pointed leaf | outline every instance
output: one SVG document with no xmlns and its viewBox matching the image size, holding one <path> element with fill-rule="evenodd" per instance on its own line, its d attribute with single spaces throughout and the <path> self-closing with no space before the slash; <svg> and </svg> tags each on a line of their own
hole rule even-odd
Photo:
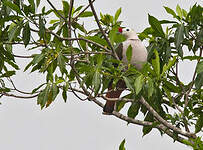
<svg viewBox="0 0 203 150">
<path fill-rule="evenodd" d="M 133 46 L 129 45 L 126 51 L 126 56 L 129 64 L 130 64 L 132 56 L 132 47 Z"/>
<path fill-rule="evenodd" d="M 154 50 L 155 55 L 155 59 L 152 60 L 152 65 L 154 69 L 154 70 L 158 77 L 159 77 L 160 73 L 160 60 L 159 55 L 157 51 L 158 50 Z"/>
<path fill-rule="evenodd" d="M 82 13 L 81 13 L 79 17 L 89 17 L 93 16 L 93 13 L 90 11 L 86 11 Z"/>
<path fill-rule="evenodd" d="M 182 10 L 178 4 L 176 7 L 176 11 L 179 17 L 182 19 L 183 15 Z"/>
<path fill-rule="evenodd" d="M 114 19 L 115 20 L 115 24 L 116 23 L 121 13 L 121 8 L 120 8 L 116 11 Z"/>
<path fill-rule="evenodd" d="M 14 71 L 7 71 L 7 72 L 1 75 L 0 77 L 11 77 L 9 76 L 15 75 L 16 72 Z"/>
<path fill-rule="evenodd" d="M 101 76 L 98 69 L 96 69 L 93 77 L 93 82 L 92 80 L 93 83 L 92 84 L 94 85 L 95 95 L 95 97 L 98 93 L 101 86 Z"/>
<path fill-rule="evenodd" d="M 167 13 L 171 14 L 174 18 L 177 18 L 177 16 L 175 12 L 170 8 L 166 7 L 164 7 L 167 12 Z"/>
<path fill-rule="evenodd" d="M 203 61 L 202 61 L 198 63 L 196 69 L 197 74 L 202 73 L 203 71 Z"/>
<path fill-rule="evenodd" d="M 63 97 L 65 104 L 67 100 L 67 91 L 66 86 L 63 86 L 63 89 L 62 96 Z"/>
<path fill-rule="evenodd" d="M 129 108 L 127 113 L 128 117 L 133 118 L 135 118 L 138 114 L 140 107 L 140 103 L 136 102 L 133 102 Z"/>
<path fill-rule="evenodd" d="M 154 91 L 154 83 L 152 79 L 150 77 L 148 80 L 148 98 L 149 98 L 153 95 Z"/>
<path fill-rule="evenodd" d="M 63 0 L 62 2 L 63 6 L 63 12 L 65 17 L 67 18 L 68 17 L 70 5 L 69 4 L 67 1 Z"/>
<path fill-rule="evenodd" d="M 155 32 L 157 32 L 157 33 L 159 36 L 164 38 L 165 36 L 164 32 L 162 28 L 161 24 L 155 17 L 151 16 L 148 14 L 148 19 L 149 23 Z"/>
<path fill-rule="evenodd" d="M 28 21 L 25 25 L 24 29 L 23 30 L 23 41 L 25 45 L 25 47 L 29 44 L 30 38 L 30 28 L 29 23 Z"/>
<path fill-rule="evenodd" d="M 3 1 L 3 3 L 6 7 L 7 6 L 13 10 L 20 14 L 22 14 L 20 8 L 15 4 L 9 1 Z"/>
<path fill-rule="evenodd" d="M 198 74 L 195 80 L 195 85 L 196 89 L 200 89 L 203 85 L 203 72 L 202 72 Z"/>
<path fill-rule="evenodd" d="M 140 94 L 139 93 L 142 89 L 144 81 L 144 77 L 145 76 L 141 75 L 140 76 L 136 78 L 134 85 L 135 86 L 135 90 L 136 94 Z"/>
<path fill-rule="evenodd" d="M 41 0 L 36 0 L 37 8 L 40 4 Z"/>
<path fill-rule="evenodd" d="M 177 29 L 175 33 L 175 44 L 178 49 L 180 46 L 180 45 L 184 39 L 184 24 L 181 24 Z"/>
<path fill-rule="evenodd" d="M 149 133 L 152 129 L 152 126 L 143 126 L 143 131 L 142 129 L 143 133 L 143 137 L 144 136 Z M 154 119 L 153 115 L 149 112 L 148 112 L 144 120 L 145 121 L 153 122 L 154 120 Z"/>
<path fill-rule="evenodd" d="M 161 75 L 162 77 L 168 69 L 169 70 L 174 64 L 175 64 L 176 60 L 177 57 L 175 55 L 171 61 L 170 59 L 167 65 L 166 63 L 163 67 L 163 69 Z"/>
<path fill-rule="evenodd" d="M 129 78 L 125 77 L 123 77 L 124 80 L 126 84 L 127 88 L 129 88 L 132 92 L 134 90 L 133 85 L 132 87 L 131 82 Z"/>
<path fill-rule="evenodd" d="M 125 138 L 121 143 L 119 147 L 119 150 L 126 150 L 124 146 L 125 144 Z"/>
<path fill-rule="evenodd" d="M 197 120 L 196 124 L 195 125 L 195 133 L 197 133 L 201 131 L 203 127 L 203 113 L 201 113 Z"/>
</svg>

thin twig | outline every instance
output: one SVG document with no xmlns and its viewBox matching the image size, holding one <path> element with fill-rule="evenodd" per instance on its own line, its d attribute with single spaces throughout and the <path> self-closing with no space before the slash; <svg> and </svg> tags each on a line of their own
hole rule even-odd
<svg viewBox="0 0 203 150">
<path fill-rule="evenodd" d="M 9 94 L 5 92 L 3 93 L 1 93 L 5 96 L 18 98 L 27 99 L 34 98 L 38 96 L 38 94 L 31 96 L 20 96 L 12 94 Z"/>
<path fill-rule="evenodd" d="M 60 13 L 59 12 L 55 7 L 50 1 L 51 0 L 47 0 L 47 1 L 49 4 L 55 11 L 66 23 L 67 21 L 67 19 Z"/>
<path fill-rule="evenodd" d="M 21 58 L 33 58 L 33 56 L 24 56 L 12 54 L 14 57 Z"/>
<path fill-rule="evenodd" d="M 11 82 L 12 85 L 15 91 L 16 91 L 23 94 L 27 94 L 31 95 L 32 93 L 22 91 L 17 89 L 14 83 L 10 77 L 8 78 L 7 78 L 9 82 Z"/>
</svg>

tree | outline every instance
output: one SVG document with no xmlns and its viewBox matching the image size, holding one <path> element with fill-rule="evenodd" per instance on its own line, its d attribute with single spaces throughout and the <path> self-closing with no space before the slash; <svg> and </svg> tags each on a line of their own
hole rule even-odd
<svg viewBox="0 0 203 150">
<path fill-rule="evenodd" d="M 64 7 L 59 10 L 48 0 L 47 1 L 52 9 L 46 10 L 44 6 L 41 10 L 37 10 L 40 4 L 40 0 L 29 0 L 25 2 L 21 0 L 4 0 L 0 2 L 0 91 L 1 97 L 8 96 L 27 99 L 37 97 L 37 102 L 42 108 L 48 107 L 56 98 L 61 90 L 65 103 L 67 99 L 67 92 L 71 92 L 81 101 L 90 100 L 99 106 L 103 107 L 101 100 L 117 100 L 117 110 L 111 114 L 118 118 L 132 124 L 143 126 L 143 135 L 147 134 L 153 129 L 158 129 L 161 134 L 166 134 L 176 141 L 191 146 L 195 150 L 203 148 L 203 143 L 201 138 L 203 122 L 203 63 L 202 59 L 203 43 L 203 8 L 196 3 L 188 12 L 177 5 L 176 12 L 168 7 L 164 7 L 167 13 L 173 16 L 173 20 L 160 20 L 148 14 L 149 27 L 139 34 L 139 39 L 148 41 L 148 61 L 140 72 L 133 66 L 129 64 L 127 71 L 122 71 L 124 66 L 115 53 L 115 49 L 119 43 L 125 40 L 124 36 L 116 34 L 123 21 L 118 20 L 121 11 L 120 7 L 114 15 L 100 13 L 100 19 L 97 15 L 93 4 L 96 0 L 88 0 L 86 6 L 80 6 L 75 9 L 74 0 L 66 1 L 62 1 Z M 22 69 L 15 61 L 15 57 L 22 58 L 31 59 L 30 63 L 24 68 L 25 74 L 29 69 L 31 73 L 37 71 L 46 76 L 46 82 L 40 85 L 29 93 L 17 89 L 12 78 L 17 70 Z M 193 75 L 192 80 L 189 84 L 184 84 L 179 77 L 179 63 L 185 60 L 197 61 L 196 68 Z M 112 79 L 114 86 L 120 79 L 124 80 L 127 87 L 125 96 L 118 99 L 108 99 L 105 95 L 109 83 Z M 20 45 L 24 46 L 25 50 L 31 50 L 36 53 L 29 56 L 20 56 L 13 53 L 16 45 Z M 87 30 L 81 20 L 85 21 L 87 17 L 95 20 L 97 24 L 97 28 L 91 30 Z M 119 111 L 124 107 L 127 102 L 131 104 L 126 113 L 122 115 Z M 140 112 L 144 115 L 143 121 L 135 118 Z M 50 18 L 50 14 L 54 14 L 57 19 L 53 20 Z M 120 144 L 120 149 L 124 149 L 124 141 Z M 128 57 L 132 58 L 129 52 Z M 84 96 L 79 96 L 78 92 Z M 24 94 L 20 97 L 18 94 Z"/>
</svg>

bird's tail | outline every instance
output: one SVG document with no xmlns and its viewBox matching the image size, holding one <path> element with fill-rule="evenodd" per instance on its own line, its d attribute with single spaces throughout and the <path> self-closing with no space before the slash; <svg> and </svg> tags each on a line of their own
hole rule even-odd
<svg viewBox="0 0 203 150">
<path fill-rule="evenodd" d="M 121 80 L 117 83 L 116 88 L 118 89 L 114 90 L 112 88 L 112 81 L 109 85 L 108 92 L 107 91 L 106 97 L 109 98 L 119 98 L 121 94 L 126 87 L 125 82 L 122 80 Z M 105 105 L 103 109 L 103 114 L 112 114 L 113 110 L 114 112 L 115 101 L 109 101 L 107 100 Z"/>
</svg>

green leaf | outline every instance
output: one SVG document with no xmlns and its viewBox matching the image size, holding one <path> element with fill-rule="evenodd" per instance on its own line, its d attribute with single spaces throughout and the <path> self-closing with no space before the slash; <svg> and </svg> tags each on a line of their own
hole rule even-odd
<svg viewBox="0 0 203 150">
<path fill-rule="evenodd" d="M 63 89 L 62 96 L 64 100 L 65 104 L 67 100 L 67 89 L 65 85 L 64 84 Z"/>
<path fill-rule="evenodd" d="M 135 118 L 138 114 L 140 107 L 140 103 L 136 101 L 134 102 L 133 102 L 129 108 L 127 113 L 128 117 L 133 118 Z"/>
<path fill-rule="evenodd" d="M 40 4 L 41 0 L 36 0 L 37 8 Z"/>
<path fill-rule="evenodd" d="M 94 74 L 92 82 L 94 82 L 92 84 L 94 85 L 95 95 L 95 97 L 98 93 L 101 86 L 101 74 L 99 73 L 99 69 L 96 69 Z"/>
<path fill-rule="evenodd" d="M 45 34 L 45 25 L 42 17 L 40 14 L 39 19 L 39 34 L 40 38 L 44 38 Z"/>
<path fill-rule="evenodd" d="M 148 19 L 149 23 L 154 31 L 159 35 L 159 36 L 164 38 L 165 36 L 164 32 L 162 28 L 161 24 L 155 17 L 151 16 L 148 14 Z"/>
<path fill-rule="evenodd" d="M 171 92 L 178 93 L 182 90 L 177 86 L 173 84 L 173 83 L 166 80 L 163 80 L 163 86 L 169 90 Z"/>
<path fill-rule="evenodd" d="M 79 17 L 89 17 L 93 16 L 93 13 L 90 11 L 86 11 L 82 13 L 81 13 Z"/>
<path fill-rule="evenodd" d="M 43 53 L 41 54 L 37 54 L 35 55 L 33 60 L 32 62 L 33 66 L 34 64 L 38 64 L 45 56 Z"/>
<path fill-rule="evenodd" d="M 100 44 L 104 46 L 107 46 L 108 45 L 106 41 L 106 40 L 103 39 L 97 36 L 86 36 L 88 37 L 84 37 L 87 39 Z"/>
<path fill-rule="evenodd" d="M 0 77 L 11 77 L 9 76 L 15 75 L 16 72 L 14 71 L 7 71 L 7 72 L 1 75 Z"/>
<path fill-rule="evenodd" d="M 202 72 L 198 74 L 195 80 L 195 85 L 196 89 L 200 89 L 203 85 L 203 72 Z"/>
<path fill-rule="evenodd" d="M 9 37 L 9 42 L 12 42 L 15 37 L 16 39 L 17 33 L 19 31 L 18 26 L 17 24 L 13 23 L 9 26 L 8 39 Z"/>
<path fill-rule="evenodd" d="M 18 6 L 13 3 L 9 1 L 3 1 L 3 4 L 8 7 L 20 14 L 22 14 L 20 8 Z"/>
<path fill-rule="evenodd" d="M 119 147 L 119 150 L 126 150 L 124 146 L 125 144 L 125 138 L 121 143 Z"/>
<path fill-rule="evenodd" d="M 162 76 L 164 76 L 165 72 L 167 71 L 175 64 L 176 60 L 177 57 L 175 55 L 172 60 L 169 60 L 168 64 L 164 64 L 163 69 L 161 75 Z"/>
<path fill-rule="evenodd" d="M 76 22 L 73 22 L 72 24 L 73 28 L 78 29 L 84 33 L 87 33 L 86 28 L 85 30 L 84 25 L 82 25 Z"/>
<path fill-rule="evenodd" d="M 152 60 L 152 65 L 154 69 L 154 70 L 158 77 L 159 77 L 160 73 L 160 60 L 159 55 L 157 51 L 158 50 L 154 50 L 155 55 L 155 59 Z"/>
<path fill-rule="evenodd" d="M 23 41 L 25 45 L 25 48 L 29 43 L 31 34 L 30 33 L 30 28 L 29 23 L 28 21 L 25 25 L 25 26 L 23 30 Z"/>
<path fill-rule="evenodd" d="M 142 129 L 143 135 L 144 136 L 146 135 L 152 130 L 153 126 L 143 126 L 143 131 Z M 154 119 L 153 115 L 149 112 L 148 112 L 144 120 L 145 121 L 153 122 L 154 120 Z"/>
<path fill-rule="evenodd" d="M 35 13 L 35 4 L 34 0 L 28 0 L 31 6 L 31 12 L 34 13 Z"/>
<path fill-rule="evenodd" d="M 126 103 L 125 101 L 118 101 L 116 104 L 116 111 L 118 112 L 123 108 Z"/>
<path fill-rule="evenodd" d="M 135 89 L 136 94 L 140 94 L 139 93 L 142 89 L 144 81 L 144 76 L 143 75 L 139 75 L 141 76 L 137 77 L 134 83 Z"/>
<path fill-rule="evenodd" d="M 63 55 L 61 54 L 63 53 L 59 53 L 57 58 L 57 62 L 59 67 L 62 74 L 65 73 L 65 69 L 66 71 L 65 66 L 65 60 Z"/>
<path fill-rule="evenodd" d="M 74 13 L 76 13 L 80 11 L 84 6 L 81 6 L 77 7 L 74 11 Z"/>
<path fill-rule="evenodd" d="M 128 78 L 124 76 L 123 77 L 123 78 L 126 84 L 127 88 L 129 88 L 132 92 L 134 89 L 132 85 L 131 86 L 132 81 Z"/>
<path fill-rule="evenodd" d="M 196 69 L 197 74 L 202 73 L 203 71 L 203 61 L 202 61 L 198 63 Z"/>
<path fill-rule="evenodd" d="M 121 13 L 121 8 L 119 8 L 116 12 L 114 18 L 115 23 L 116 23 Z"/>
<path fill-rule="evenodd" d="M 201 131 L 203 127 L 203 113 L 201 113 L 200 116 L 199 116 L 197 121 L 195 125 L 195 133 L 197 133 Z"/>
<path fill-rule="evenodd" d="M 182 9 L 181 9 L 179 5 L 176 6 L 176 11 L 179 17 L 182 19 L 183 15 Z"/>
<path fill-rule="evenodd" d="M 67 1 L 63 0 L 62 2 L 63 6 L 63 12 L 65 17 L 67 18 L 68 17 L 70 5 L 69 4 Z"/>
<path fill-rule="evenodd" d="M 129 45 L 126 51 L 126 56 L 129 64 L 130 64 L 132 56 L 132 47 L 133 46 Z"/>
<path fill-rule="evenodd" d="M 177 16 L 175 12 L 170 8 L 166 7 L 164 7 L 167 13 L 170 14 L 175 18 L 177 18 Z"/>
<path fill-rule="evenodd" d="M 32 90 L 32 94 L 33 94 L 37 91 L 44 85 L 46 85 L 44 84 L 46 83 L 42 84 L 36 88 Z"/>
<path fill-rule="evenodd" d="M 153 95 L 154 91 L 154 83 L 152 79 L 150 77 L 148 80 L 148 98 L 149 98 Z"/>
<path fill-rule="evenodd" d="M 40 92 L 39 96 L 38 94 L 37 105 L 38 103 L 41 107 L 41 109 L 43 109 L 48 100 L 48 98 L 50 90 L 50 85 L 48 84 L 44 90 Z"/>
<path fill-rule="evenodd" d="M 51 88 L 52 88 L 52 100 L 56 100 L 55 99 L 59 92 L 59 89 L 57 85 L 55 84 L 53 84 Z"/>
<path fill-rule="evenodd" d="M 181 24 L 177 29 L 175 32 L 175 42 L 176 48 L 179 48 L 184 39 L 184 24 Z"/>
</svg>

